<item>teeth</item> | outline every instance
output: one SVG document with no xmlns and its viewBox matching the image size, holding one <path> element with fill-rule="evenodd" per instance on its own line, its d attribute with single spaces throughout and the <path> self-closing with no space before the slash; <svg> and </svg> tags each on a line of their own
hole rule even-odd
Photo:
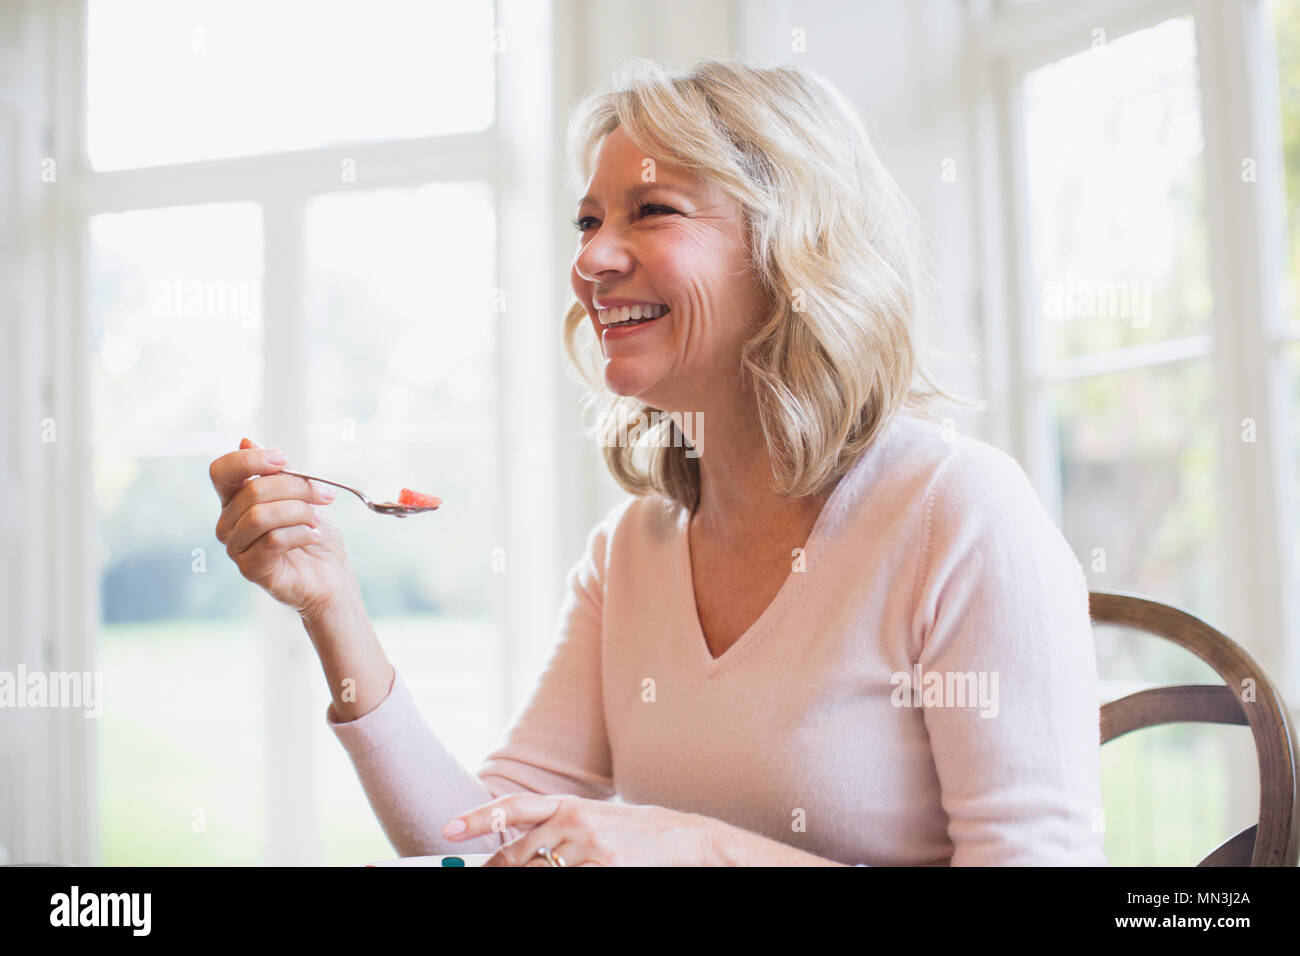
<svg viewBox="0 0 1300 956">
<path fill-rule="evenodd" d="M 660 317 L 670 309 L 665 305 L 648 303 L 609 309 L 602 309 L 598 311 L 598 320 L 603 325 L 610 325 L 628 321 Z"/>
</svg>

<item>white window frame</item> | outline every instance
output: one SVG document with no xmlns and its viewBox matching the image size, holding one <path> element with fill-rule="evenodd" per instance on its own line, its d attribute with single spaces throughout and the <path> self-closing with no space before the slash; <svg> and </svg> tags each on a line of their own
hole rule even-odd
<svg viewBox="0 0 1300 956">
<path fill-rule="evenodd" d="M 1225 595 L 1224 619 L 1212 622 L 1244 647 L 1274 679 L 1295 712 L 1300 699 L 1300 608 L 1292 588 L 1297 564 L 1290 439 L 1292 415 L 1281 346 L 1300 340 L 1300 329 L 1282 324 L 1280 297 L 1284 268 L 1276 241 L 1282 177 L 1275 59 L 1262 0 L 1035 0 L 1017 5 L 999 0 L 967 0 L 972 29 L 971 81 L 975 100 L 975 146 L 983 176 L 979 199 L 980 245 L 992 251 L 982 257 L 987 392 L 1006 413 L 995 423 L 996 440 L 1020 458 L 1048 509 L 1060 522 L 1060 489 L 1048 398 L 1049 386 L 1066 378 L 1180 362 L 1209 355 L 1213 364 L 1223 548 L 1219 556 Z M 1194 18 L 1202 109 L 1213 310 L 1211 334 L 1122 350 L 1044 366 L 1036 358 L 1036 297 L 1031 287 L 1021 78 L 1030 70 L 1087 49 L 1095 27 L 1105 29 L 1105 42 L 1186 14 Z M 1247 753 L 1233 769 L 1233 816 L 1249 816 L 1254 799 L 1254 762 Z M 1244 158 L 1256 160 L 1256 182 L 1246 186 L 1239 172 Z M 1241 439 L 1244 418 L 1255 419 L 1256 443 Z"/>
<path fill-rule="evenodd" d="M 303 369 L 293 360 L 302 307 L 299 284 L 302 208 L 310 196 L 340 190 L 399 188 L 440 181 L 485 180 L 497 207 L 497 286 L 506 292 L 498 352 L 498 398 L 502 480 L 497 490 L 510 569 L 499 590 L 506 666 L 501 676 L 508 708 L 516 707 L 530 687 L 536 660 L 549 642 L 567 560 L 558 549 L 560 524 L 571 512 L 556 507 L 557 472 L 576 456 L 577 439 L 561 432 L 559 318 L 569 298 L 555 279 L 567 231 L 554 190 L 563 146 L 556 134 L 556 86 L 538 79 L 555 76 L 552 4 L 526 0 L 495 0 L 503 52 L 496 57 L 497 122 L 485 132 L 343 146 L 141 169 L 94 171 L 88 165 L 84 131 L 86 9 L 83 0 L 61 0 L 44 11 L 52 48 L 50 146 L 62 185 L 52 197 L 51 214 L 58 226 L 50 239 L 53 390 L 61 422 L 89 422 L 85 270 L 89 217 L 106 212 L 242 200 L 262 204 L 266 263 L 264 301 L 267 366 L 277 368 L 266 384 L 263 427 L 286 447 L 307 440 L 297 406 Z M 309 736 L 327 701 L 297 615 L 264 596 L 259 611 L 267 694 L 268 864 L 320 863 L 320 833 L 311 811 L 315 789 Z M 51 583 L 50 603 L 73 613 L 58 615 L 53 641 L 60 655 L 96 668 L 98 560 L 85 543 L 94 539 L 92 449 L 85 429 L 61 434 L 62 456 L 52 468 L 53 485 L 66 490 L 54 520 L 54 553 L 82 558 Z M 50 789 L 63 799 L 43 827 L 50 861 L 100 862 L 95 728 L 72 723 L 51 752 L 62 755 L 57 767 L 48 768 Z M 327 184 L 322 170 L 339 169 L 343 157 L 355 158 L 365 185 Z M 17 803 L 16 812 L 30 814 L 34 799 Z"/>
<path fill-rule="evenodd" d="M 1055 471 L 1047 394 L 1049 386 L 1066 379 L 1133 368 L 1149 368 L 1210 355 L 1214 364 L 1216 425 L 1221 464 L 1220 501 L 1225 544 L 1222 559 L 1227 606 L 1222 628 L 1245 646 L 1295 700 L 1297 687 L 1293 649 L 1297 621 L 1286 586 L 1286 567 L 1294 565 L 1289 529 L 1291 479 L 1283 369 L 1274 358 L 1280 344 L 1300 339 L 1300 330 L 1282 327 L 1279 300 L 1283 271 L 1275 243 L 1274 194 L 1281 181 L 1276 104 L 1276 73 L 1267 37 L 1258 30 L 1262 14 L 1258 0 L 1038 0 L 991 9 L 988 0 L 972 0 L 979 151 L 986 173 L 982 214 L 983 234 L 1000 253 L 985 259 L 985 314 L 991 317 L 986 354 L 1006 356 L 1007 368 L 988 368 L 989 390 L 1009 412 L 998 429 L 1027 469 L 1046 505 L 1060 519 L 1060 490 Z M 1022 109 L 1018 93 L 1020 77 L 1031 70 L 1087 48 L 1094 27 L 1106 30 L 1106 42 L 1185 14 L 1194 16 L 1201 88 L 1214 313 L 1211 333 L 1044 365 L 1036 361 L 1036 297 L 1030 285 Z M 1257 181 L 1241 202 L 1239 167 L 1246 156 L 1257 160 Z M 1237 454 L 1244 417 L 1254 418 L 1258 440 L 1248 454 Z"/>
</svg>

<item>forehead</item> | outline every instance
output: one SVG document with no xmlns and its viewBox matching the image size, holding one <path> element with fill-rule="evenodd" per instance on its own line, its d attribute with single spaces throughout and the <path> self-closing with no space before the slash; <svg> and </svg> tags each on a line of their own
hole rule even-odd
<svg viewBox="0 0 1300 956">
<path fill-rule="evenodd" d="M 619 126 L 604 138 L 599 148 L 594 169 L 585 194 L 579 201 L 579 205 L 590 203 L 600 204 L 602 191 L 609 191 L 611 198 L 625 197 L 632 200 L 656 189 L 672 190 L 700 202 L 719 199 L 716 188 L 702 178 L 681 166 L 648 155 L 631 141 Z M 648 170 L 653 170 L 653 179 L 647 180 Z"/>
</svg>

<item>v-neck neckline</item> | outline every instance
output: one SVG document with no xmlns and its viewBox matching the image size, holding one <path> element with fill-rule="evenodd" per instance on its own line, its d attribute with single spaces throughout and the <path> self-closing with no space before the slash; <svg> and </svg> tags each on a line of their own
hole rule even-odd
<svg viewBox="0 0 1300 956">
<path fill-rule="evenodd" d="M 695 648 L 694 652 L 706 673 L 712 674 L 759 642 L 763 634 L 782 618 L 800 590 L 811 567 L 811 556 L 816 555 L 833 514 L 840 506 L 847 487 L 866 456 L 865 452 L 855 460 L 837 482 L 820 510 L 803 548 L 806 564 L 803 571 L 790 570 L 777 593 L 750 627 L 719 656 L 713 656 L 702 628 L 695 591 L 689 536 L 690 510 L 684 507 L 679 508 L 677 541 L 679 578 L 679 586 L 685 589 L 684 605 L 688 619 L 689 639 Z"/>
</svg>

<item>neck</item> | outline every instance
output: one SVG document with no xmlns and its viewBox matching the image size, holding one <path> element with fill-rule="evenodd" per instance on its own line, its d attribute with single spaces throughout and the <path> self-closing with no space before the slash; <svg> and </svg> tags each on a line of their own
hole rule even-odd
<svg viewBox="0 0 1300 956">
<path fill-rule="evenodd" d="M 699 502 L 691 518 L 692 525 L 720 540 L 742 541 L 765 530 L 791 522 L 803 522 L 818 514 L 830 492 L 800 499 L 781 496 L 777 492 L 767 444 L 752 393 L 730 392 L 702 409 L 708 437 L 699 460 L 701 482 Z"/>
</svg>

